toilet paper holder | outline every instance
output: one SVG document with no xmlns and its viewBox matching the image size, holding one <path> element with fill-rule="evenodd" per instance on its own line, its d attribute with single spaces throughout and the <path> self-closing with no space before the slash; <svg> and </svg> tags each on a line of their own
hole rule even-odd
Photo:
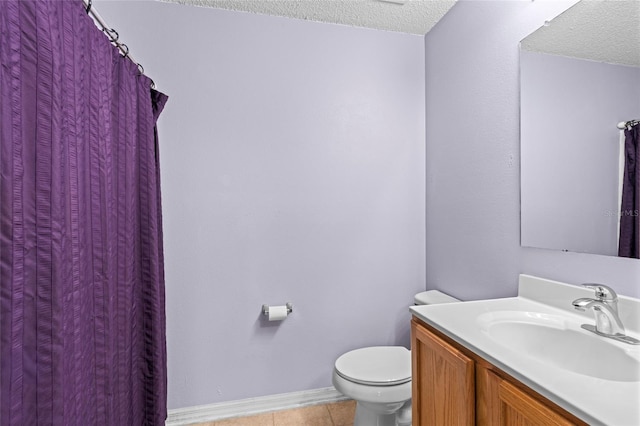
<svg viewBox="0 0 640 426">
<path fill-rule="evenodd" d="M 265 304 L 263 304 L 262 307 L 262 314 L 268 317 L 269 315 L 269 310 L 270 306 Z M 285 306 L 286 306 L 287 310 L 287 315 L 291 314 L 292 312 L 292 307 L 293 309 L 292 303 L 287 302 Z"/>
</svg>

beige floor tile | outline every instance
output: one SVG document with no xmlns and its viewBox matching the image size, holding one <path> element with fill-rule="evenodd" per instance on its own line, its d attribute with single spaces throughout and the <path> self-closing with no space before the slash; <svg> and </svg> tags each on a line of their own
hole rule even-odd
<svg viewBox="0 0 640 426">
<path fill-rule="evenodd" d="M 333 426 L 330 413 L 326 406 L 327 405 L 319 405 L 290 410 L 273 413 L 274 419 L 274 426 Z"/>
<path fill-rule="evenodd" d="M 329 411 L 334 424 L 334 426 L 352 426 L 354 420 L 356 405 L 356 401 L 351 400 L 328 404 L 327 407 Z"/>
<path fill-rule="evenodd" d="M 273 416 L 272 412 L 259 415 L 244 417 L 230 419 L 217 421 L 213 423 L 213 426 L 274 426 Z"/>
</svg>

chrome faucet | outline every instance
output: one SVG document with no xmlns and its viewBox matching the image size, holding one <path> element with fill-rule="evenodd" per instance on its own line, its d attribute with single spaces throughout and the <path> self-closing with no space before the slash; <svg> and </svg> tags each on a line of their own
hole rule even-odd
<svg viewBox="0 0 640 426">
<path fill-rule="evenodd" d="M 572 304 L 575 309 L 583 311 L 590 308 L 594 311 L 596 323 L 595 326 L 583 323 L 582 328 L 602 336 L 633 344 L 640 344 L 638 340 L 625 335 L 625 329 L 619 317 L 618 308 L 618 298 L 616 292 L 608 286 L 601 284 L 593 284 L 590 283 L 582 285 L 595 290 L 596 299 L 588 298 L 580 298 L 573 301 Z"/>
<path fill-rule="evenodd" d="M 605 285 L 599 284 L 582 284 L 584 286 L 595 290 L 595 295 L 597 299 L 585 298 L 581 298 L 573 301 L 572 304 L 577 310 L 585 310 L 592 307 L 596 320 L 596 324 L 595 328 L 597 332 L 606 335 L 625 334 L 625 330 L 618 313 L 618 297 L 614 290 Z"/>
</svg>

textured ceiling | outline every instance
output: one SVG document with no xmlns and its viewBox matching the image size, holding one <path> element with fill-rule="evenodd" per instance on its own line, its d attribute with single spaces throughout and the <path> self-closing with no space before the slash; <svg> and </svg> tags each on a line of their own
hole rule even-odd
<svg viewBox="0 0 640 426">
<path fill-rule="evenodd" d="M 226 9 L 330 23 L 423 35 L 427 33 L 444 15 L 454 4 L 456 0 L 300 0 L 163 0 L 170 2 L 199 6 Z"/>
<path fill-rule="evenodd" d="M 593 60 L 602 62 L 622 64 L 640 67 L 640 0 L 583 0 L 578 3 L 551 21 L 548 26 L 544 26 L 526 38 L 522 42 L 522 48 L 526 50 Z"/>
<path fill-rule="evenodd" d="M 523 40 L 522 47 L 527 50 L 640 67 L 640 0 L 582 0 L 562 14 L 551 21 L 550 25 L 541 28 Z M 162 0 L 169 2 L 198 6 L 225 9 L 329 23 L 424 35 L 441 19 L 454 4 L 456 0 Z"/>
</svg>

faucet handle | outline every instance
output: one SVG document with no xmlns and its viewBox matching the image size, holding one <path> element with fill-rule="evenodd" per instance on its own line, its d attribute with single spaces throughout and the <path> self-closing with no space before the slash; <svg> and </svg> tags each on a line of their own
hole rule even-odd
<svg viewBox="0 0 640 426">
<path fill-rule="evenodd" d="M 603 284 L 593 283 L 586 283 L 582 286 L 595 290 L 595 294 L 598 299 L 602 301 L 617 301 L 617 295 L 615 291 L 611 288 Z"/>
</svg>

